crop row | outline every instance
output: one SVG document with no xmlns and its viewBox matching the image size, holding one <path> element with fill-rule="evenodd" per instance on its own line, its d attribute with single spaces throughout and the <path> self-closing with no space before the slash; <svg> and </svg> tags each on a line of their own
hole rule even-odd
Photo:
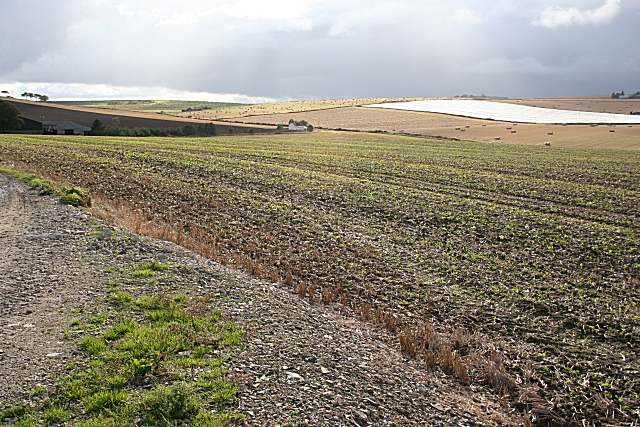
<svg viewBox="0 0 640 427">
<path fill-rule="evenodd" d="M 509 371 L 523 387 L 537 384 L 543 397 L 573 421 L 609 416 L 632 420 L 640 387 L 632 378 L 640 368 L 636 354 L 640 333 L 639 175 L 640 155 L 630 152 L 566 150 L 560 153 L 537 147 L 497 146 L 488 144 L 440 142 L 390 137 L 304 136 L 171 140 L 157 139 L 2 137 L 0 144 L 4 161 L 44 170 L 58 178 L 86 187 L 107 200 L 128 202 L 150 220 L 176 225 L 186 234 L 206 236 L 218 259 L 231 263 L 241 257 L 257 270 L 283 281 L 325 290 L 340 289 L 353 307 L 363 304 L 393 313 L 401 328 L 429 320 L 444 330 L 459 328 L 484 334 L 509 354 Z M 604 405 L 591 405 L 596 395 Z M 534 366 L 536 375 L 524 374 Z"/>
</svg>

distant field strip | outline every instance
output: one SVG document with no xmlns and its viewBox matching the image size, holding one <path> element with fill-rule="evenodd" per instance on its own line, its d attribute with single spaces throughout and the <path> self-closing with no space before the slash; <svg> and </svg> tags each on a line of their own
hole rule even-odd
<svg viewBox="0 0 640 427">
<path fill-rule="evenodd" d="M 404 110 L 437 113 L 474 118 L 523 123 L 548 124 L 640 124 L 640 116 L 619 114 L 587 112 L 543 108 L 492 102 L 468 100 L 429 100 L 421 101 L 365 105 L 365 107 Z"/>
</svg>

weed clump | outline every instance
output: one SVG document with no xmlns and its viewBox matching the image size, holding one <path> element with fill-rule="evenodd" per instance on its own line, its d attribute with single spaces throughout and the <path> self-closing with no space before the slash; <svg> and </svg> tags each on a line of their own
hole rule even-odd
<svg viewBox="0 0 640 427">
<path fill-rule="evenodd" d="M 112 408 L 127 403 L 129 399 L 129 395 L 123 391 L 100 391 L 86 398 L 84 404 L 84 409 L 88 412 L 97 412 L 108 408 Z"/>
<path fill-rule="evenodd" d="M 156 261 L 152 261 L 152 262 L 139 265 L 137 269 L 131 272 L 132 277 L 149 277 L 153 276 L 156 272 L 169 269 L 171 267 L 167 264 L 161 263 Z"/>
<path fill-rule="evenodd" d="M 194 390 L 192 388 L 180 383 L 167 386 L 159 386 L 149 392 L 145 396 L 143 403 L 145 410 L 149 411 L 142 421 L 149 424 L 162 426 L 167 424 L 166 420 L 177 420 L 193 418 L 194 415 L 198 413 L 202 406 L 202 402 L 193 395 Z"/>
<path fill-rule="evenodd" d="M 107 347 L 103 340 L 94 337 L 88 336 L 80 340 L 80 345 L 86 349 L 89 353 L 94 355 L 99 354 L 106 351 Z"/>
<path fill-rule="evenodd" d="M 70 205 L 78 207 L 78 206 L 89 207 L 91 206 L 91 199 L 89 195 L 87 190 L 77 187 L 70 187 L 62 186 L 56 193 L 61 203 Z"/>
<path fill-rule="evenodd" d="M 13 406 L 8 408 L 3 411 L 0 412 L 0 421 L 7 419 L 14 419 L 20 417 L 24 415 L 26 411 L 25 407 L 21 405 L 16 405 L 18 406 Z"/>
</svg>

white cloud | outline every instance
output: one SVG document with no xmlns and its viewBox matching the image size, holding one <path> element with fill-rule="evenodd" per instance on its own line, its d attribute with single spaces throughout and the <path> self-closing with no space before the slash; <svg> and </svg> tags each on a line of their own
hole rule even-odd
<svg viewBox="0 0 640 427">
<path fill-rule="evenodd" d="M 115 6 L 118 13 L 125 15 L 130 15 L 133 13 L 129 10 L 129 6 L 126 4 L 120 4 L 122 5 L 117 5 Z"/>
<path fill-rule="evenodd" d="M 289 21 L 306 20 L 309 12 L 309 1 L 297 0 L 282 0 L 269 2 L 250 0 L 242 0 L 235 2 L 225 4 L 219 8 L 226 15 L 239 19 L 283 20 Z"/>
<path fill-rule="evenodd" d="M 467 8 L 468 7 L 463 7 L 463 8 L 456 10 L 453 15 L 448 16 L 448 20 L 453 22 L 457 22 L 465 24 L 474 24 L 482 22 L 482 17 L 480 13 L 475 10 Z"/>
<path fill-rule="evenodd" d="M 544 65 L 537 59 L 533 57 L 528 57 L 517 59 L 510 59 L 502 57 L 494 57 L 465 68 L 465 71 L 475 74 L 492 75 L 513 75 L 518 74 L 541 75 L 555 75 L 564 73 L 565 69 L 554 67 L 549 67 Z"/>
<path fill-rule="evenodd" d="M 217 16 L 240 20 L 257 21 L 264 20 L 285 22 L 302 29 L 310 29 L 309 8 L 310 0 L 274 0 L 270 1 L 248 0 L 233 0 L 220 2 L 216 7 L 207 7 L 207 2 L 191 1 L 191 7 L 187 8 L 183 7 L 178 8 L 176 12 L 171 15 L 171 4 L 165 14 L 170 16 L 157 21 L 156 26 L 174 25 L 193 25 L 205 18 L 210 19 Z M 186 10 L 194 12 L 183 12 Z"/>
<path fill-rule="evenodd" d="M 566 8 L 567 7 L 550 6 L 544 9 L 541 13 L 538 19 L 534 21 L 534 25 L 550 28 L 554 28 L 562 26 L 569 26 L 578 25 L 582 26 L 591 24 L 596 25 L 605 24 L 609 23 L 620 14 L 620 4 L 621 0 L 606 0 L 606 3 L 600 7 L 590 10 L 581 10 L 576 7 Z"/>
<path fill-rule="evenodd" d="M 272 102 L 276 99 L 264 97 L 257 97 L 235 94 L 220 94 L 204 92 L 194 92 L 170 89 L 162 87 L 148 87 L 140 86 L 130 87 L 101 84 L 32 83 L 17 83 L 0 83 L 0 89 L 9 91 L 12 97 L 17 97 L 24 92 L 39 93 L 48 95 L 52 101 L 70 100 L 119 99 L 154 100 L 185 100 L 219 102 L 254 103 Z"/>
<path fill-rule="evenodd" d="M 341 36 L 356 36 L 369 29 L 381 25 L 388 25 L 394 22 L 406 10 L 403 6 L 395 2 L 383 2 L 369 8 L 363 9 L 359 8 L 353 9 L 348 12 L 339 15 L 327 34 L 332 37 Z"/>
</svg>

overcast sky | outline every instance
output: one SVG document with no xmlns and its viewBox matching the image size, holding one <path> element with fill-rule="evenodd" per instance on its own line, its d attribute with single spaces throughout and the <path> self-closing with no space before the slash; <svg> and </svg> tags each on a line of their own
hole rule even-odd
<svg viewBox="0 0 640 427">
<path fill-rule="evenodd" d="M 86 98 L 179 98 L 251 102 L 268 100 L 369 97 L 449 96 L 462 93 L 522 97 L 609 94 L 613 91 L 640 91 L 640 0 L 171 0 L 0 0 L 0 90 L 42 92 L 53 99 Z"/>
</svg>

